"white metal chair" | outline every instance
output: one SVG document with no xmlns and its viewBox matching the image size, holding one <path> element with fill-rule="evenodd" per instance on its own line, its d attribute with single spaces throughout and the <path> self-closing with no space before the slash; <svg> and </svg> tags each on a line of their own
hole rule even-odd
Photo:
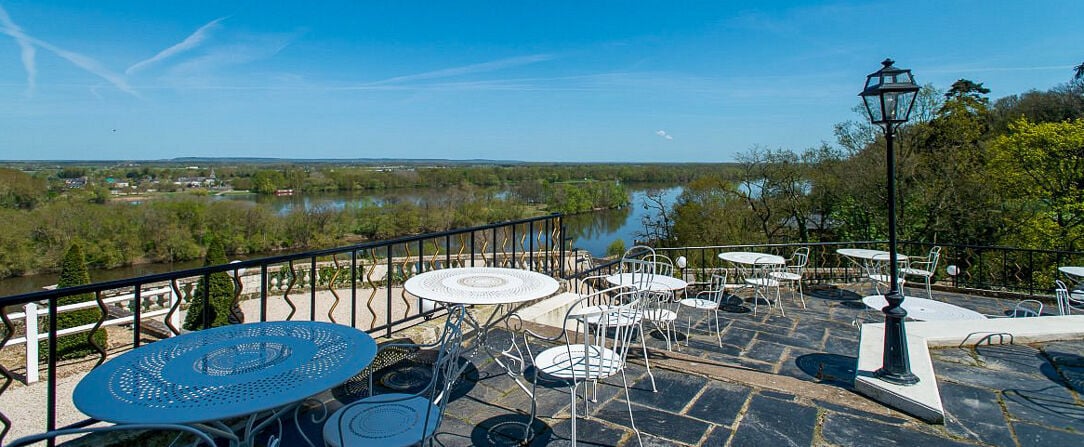
<svg viewBox="0 0 1084 447">
<path fill-rule="evenodd" d="M 1071 315 L 1078 312 L 1084 312 L 1084 296 L 1077 294 L 1075 297 L 1072 290 L 1067 287 L 1065 283 L 1060 280 L 1055 280 L 1056 286 L 1055 291 L 1058 303 L 1060 315 Z"/>
<path fill-rule="evenodd" d="M 756 259 L 750 268 L 749 273 L 744 280 L 745 283 L 753 288 L 753 315 L 756 315 L 758 304 L 761 298 L 768 302 L 770 312 L 773 302 L 779 306 L 782 316 L 786 317 L 779 301 L 779 291 L 780 283 L 771 274 L 778 271 L 779 265 L 770 263 L 769 257 L 765 256 Z M 772 294 L 772 289 L 774 289 L 774 302 L 770 295 Z"/>
<path fill-rule="evenodd" d="M 866 270 L 866 280 L 872 282 L 875 290 L 878 295 L 882 295 L 888 291 L 882 292 L 881 289 L 882 284 L 886 289 L 890 289 L 891 279 L 891 269 L 890 255 L 887 254 L 882 257 L 878 257 L 870 260 L 863 265 Z M 897 259 L 897 274 L 898 288 L 901 293 L 904 293 L 905 276 L 904 273 L 907 263 L 906 259 Z"/>
<path fill-rule="evenodd" d="M 921 277 L 925 282 L 926 291 L 929 299 L 933 299 L 931 287 L 932 278 L 936 273 L 937 266 L 942 248 L 939 246 L 933 246 L 926 257 L 909 257 L 906 267 L 900 269 L 900 275 L 915 276 Z"/>
<path fill-rule="evenodd" d="M 1042 302 L 1032 299 L 1026 299 L 1018 302 L 1015 306 L 1011 315 L 1012 318 L 1035 317 L 1041 317 L 1044 306 Z"/>
<path fill-rule="evenodd" d="M 802 287 L 802 283 L 804 270 L 807 264 L 810 249 L 807 247 L 801 247 L 796 250 L 783 268 L 769 273 L 772 278 L 778 281 L 787 281 L 796 283 L 797 291 L 804 310 L 806 307 Z"/>
<path fill-rule="evenodd" d="M 589 416 L 591 399 L 588 398 L 588 385 L 620 374 L 625 392 L 631 424 L 641 445 L 640 435 L 633 418 L 627 379 L 625 373 L 627 355 L 634 334 L 641 327 L 637 324 L 631 324 L 632 319 L 638 318 L 645 310 L 647 291 L 627 286 L 619 286 L 585 296 L 571 306 L 566 313 L 563 331 L 551 337 L 538 334 L 528 329 L 524 330 L 524 343 L 538 375 L 569 382 L 572 421 L 571 444 L 577 445 L 576 421 L 579 415 L 577 397 L 581 384 L 584 390 L 584 418 Z M 554 342 L 563 341 L 562 345 L 545 349 L 535 355 L 531 348 L 531 339 Z M 536 376 L 531 391 L 532 399 L 530 425 L 534 422 L 537 410 L 537 385 L 539 380 Z"/>
<path fill-rule="evenodd" d="M 428 384 L 421 390 L 413 394 L 399 393 L 375 394 L 346 405 L 331 415 L 323 428 L 324 442 L 330 446 L 411 446 L 431 441 L 440 423 L 452 388 L 465 366 L 460 360 L 463 333 L 462 324 L 465 317 L 464 306 L 453 306 L 448 308 L 448 315 L 441 338 L 433 344 L 421 345 L 396 343 L 382 346 L 379 350 L 394 349 L 417 349 L 440 348 L 432 368 L 432 376 Z M 369 374 L 369 391 L 373 391 L 372 376 Z"/>
<path fill-rule="evenodd" d="M 678 301 L 675 301 L 673 294 L 668 291 L 647 291 L 645 298 L 647 301 L 643 315 L 643 319 L 653 324 L 656 330 L 664 335 L 668 352 L 672 350 L 672 340 L 674 337 L 676 322 L 678 315 Z"/>
<path fill-rule="evenodd" d="M 679 301 L 680 309 L 691 311 L 712 312 L 714 317 L 718 342 L 721 348 L 721 328 L 719 320 L 719 310 L 722 300 L 726 296 L 727 274 L 726 270 L 720 270 L 720 273 L 712 275 L 707 289 L 700 292 L 693 298 L 686 298 Z M 687 313 L 688 317 L 687 322 L 686 347 L 688 345 L 691 333 L 692 321 L 692 315 Z"/>
</svg>

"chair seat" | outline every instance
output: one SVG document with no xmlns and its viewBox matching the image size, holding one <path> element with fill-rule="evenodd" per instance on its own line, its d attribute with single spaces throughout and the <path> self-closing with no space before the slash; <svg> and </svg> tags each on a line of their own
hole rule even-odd
<svg viewBox="0 0 1084 447">
<path fill-rule="evenodd" d="M 919 269 L 908 268 L 904 268 L 899 270 L 901 274 L 905 274 L 910 275 L 928 277 L 933 276 L 933 273 L 927 270 Z"/>
<path fill-rule="evenodd" d="M 871 274 L 866 276 L 872 280 L 884 283 L 887 283 L 891 281 L 890 275 L 880 274 Z"/>
<path fill-rule="evenodd" d="M 779 287 L 779 282 L 774 279 L 770 278 L 747 278 L 745 280 L 746 284 L 759 287 Z"/>
<path fill-rule="evenodd" d="M 637 324 L 640 322 L 642 315 L 628 310 L 623 310 L 621 311 L 611 312 L 607 314 L 596 313 L 588 316 L 583 319 L 590 325 L 599 325 L 604 317 L 607 319 L 606 324 L 611 327 L 616 326 L 627 326 Z"/>
<path fill-rule="evenodd" d="M 796 281 L 800 281 L 802 278 L 802 276 L 796 273 L 790 272 L 772 272 L 768 275 L 772 278 L 779 280 Z"/>
<path fill-rule="evenodd" d="M 678 318 L 676 312 L 666 309 L 649 309 L 644 311 L 643 318 L 652 321 L 674 321 Z"/>
<path fill-rule="evenodd" d="M 323 429 L 323 438 L 327 444 L 335 447 L 350 446 L 408 446 L 417 444 L 425 437 L 435 432 L 440 421 L 440 409 L 427 399 L 410 394 L 391 393 L 368 397 L 347 405 L 330 416 Z"/>
<path fill-rule="evenodd" d="M 710 300 L 695 298 L 687 298 L 679 301 L 679 305 L 689 307 L 700 310 L 711 310 L 718 309 L 719 305 L 717 302 Z"/>
<path fill-rule="evenodd" d="M 614 351 L 604 347 L 593 345 L 576 344 L 572 345 L 553 347 L 545 350 L 535 357 L 535 365 L 539 372 L 562 379 L 600 379 L 607 378 L 620 372 L 624 363 L 620 356 Z"/>
</svg>

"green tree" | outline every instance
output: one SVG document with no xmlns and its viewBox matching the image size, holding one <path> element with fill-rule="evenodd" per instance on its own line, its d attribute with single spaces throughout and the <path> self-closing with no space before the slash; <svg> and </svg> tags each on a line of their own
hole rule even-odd
<svg viewBox="0 0 1084 447">
<path fill-rule="evenodd" d="M 227 272 L 217 272 L 209 275 L 209 283 L 207 276 L 201 277 L 190 299 L 190 304 L 182 327 L 187 330 L 197 330 L 209 327 L 216 327 L 231 324 L 231 313 L 233 309 L 234 291 L 234 282 Z M 208 245 L 204 266 L 222 265 L 227 263 L 225 252 L 221 241 L 217 238 L 212 238 Z M 203 320 L 205 312 L 209 313 L 208 317 L 209 325 Z M 206 308 L 208 297 L 210 301 L 210 309 Z"/>
<path fill-rule="evenodd" d="M 44 202 L 47 194 L 47 185 L 44 179 L 34 177 L 18 170 L 5 168 L 0 168 L 0 208 L 31 209 Z"/>
<path fill-rule="evenodd" d="M 57 358 L 62 359 L 80 358 L 97 351 L 94 346 L 96 344 L 104 349 L 107 345 L 107 335 L 105 329 L 99 329 L 93 333 L 94 344 L 89 341 L 86 333 L 78 333 L 64 336 L 57 338 Z M 77 242 L 71 244 L 63 258 L 61 271 L 57 287 L 62 288 L 88 284 L 90 280 L 81 244 Z M 96 323 L 101 317 L 101 312 L 98 307 L 77 310 L 59 313 L 57 317 L 57 330 Z M 62 306 L 94 300 L 94 294 L 89 293 L 61 297 L 57 305 Z M 47 358 L 47 349 L 41 349 L 41 358 Z"/>
<path fill-rule="evenodd" d="M 1054 123 L 1033 123 L 1022 119 L 1010 126 L 1010 132 L 995 139 L 991 147 L 995 172 L 1003 188 L 1003 199 L 1010 208 L 1019 213 L 1021 224 L 1006 237 L 1018 246 L 1067 250 L 1084 250 L 1084 119 Z"/>
</svg>

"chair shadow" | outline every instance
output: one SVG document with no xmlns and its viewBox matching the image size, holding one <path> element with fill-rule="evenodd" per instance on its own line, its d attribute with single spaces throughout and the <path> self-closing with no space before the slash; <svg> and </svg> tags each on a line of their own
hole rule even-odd
<svg viewBox="0 0 1084 447">
<path fill-rule="evenodd" d="M 1073 353 L 1055 351 L 1045 352 L 1047 363 L 1043 364 L 1040 371 L 1049 379 L 1079 393 L 1084 393 L 1084 356 Z"/>
<path fill-rule="evenodd" d="M 520 414 L 505 414 L 492 417 L 478 423 L 471 432 L 471 445 L 486 447 L 519 446 L 523 445 L 524 431 L 528 424 L 529 416 Z M 530 426 L 529 445 L 547 445 L 554 433 L 547 424 L 541 420 L 536 418 Z"/>
<path fill-rule="evenodd" d="M 841 386 L 847 388 L 853 387 L 857 369 L 857 358 L 835 354 L 821 353 L 816 353 L 799 356 L 795 360 L 796 365 L 802 371 L 822 383 Z"/>
<path fill-rule="evenodd" d="M 432 355 L 422 353 L 396 362 L 379 369 L 373 375 L 373 393 L 377 394 L 386 393 L 403 393 L 408 394 L 420 392 L 430 381 L 432 377 L 432 364 L 435 359 Z M 370 395 L 368 372 L 363 372 L 331 391 L 336 400 L 346 404 Z M 468 394 L 475 386 L 479 373 L 477 367 L 465 357 L 461 357 L 457 360 L 463 369 L 459 379 L 454 386 L 450 395 L 450 400 L 455 400 Z"/>
<path fill-rule="evenodd" d="M 841 288 L 814 288 L 811 290 L 806 291 L 806 295 L 811 297 L 830 301 L 843 302 L 844 304 L 855 303 L 860 306 L 865 307 L 861 300 L 863 296 L 853 291 Z"/>
<path fill-rule="evenodd" d="M 1066 399 L 1058 396 L 1059 393 L 1045 392 L 1056 387 L 1053 386 L 1036 390 L 1008 389 L 1002 392 L 1006 400 L 1014 402 L 1041 413 L 1062 418 L 1084 421 L 1084 407 L 1072 399 Z"/>
</svg>

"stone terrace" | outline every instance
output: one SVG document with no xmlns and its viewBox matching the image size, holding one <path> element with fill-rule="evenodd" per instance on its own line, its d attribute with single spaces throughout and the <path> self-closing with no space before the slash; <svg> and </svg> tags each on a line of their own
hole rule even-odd
<svg viewBox="0 0 1084 447">
<path fill-rule="evenodd" d="M 856 364 L 858 329 L 852 321 L 880 321 L 880 312 L 863 310 L 858 293 L 815 288 L 806 296 L 807 310 L 783 291 L 786 318 L 762 305 L 754 317 L 747 301 L 734 296 L 722 314 L 723 344 L 720 348 L 703 315 L 696 321 L 691 340 L 682 339 L 669 353 L 659 332 L 648 333 L 647 342 L 658 391 L 653 393 L 640 350 L 631 352 L 628 377 L 635 418 L 645 446 L 846 446 L 887 445 L 960 446 L 987 445 L 1007 446 L 1084 445 L 1084 341 L 1051 342 L 1040 345 L 986 345 L 934 350 L 932 354 L 947 417 L 946 425 L 931 425 L 886 407 L 851 391 Z M 485 446 L 516 445 L 527 415 L 531 400 L 493 361 L 480 354 L 463 358 L 470 363 L 450 402 L 435 444 L 446 446 Z M 636 445 L 618 375 L 599 386 L 597 403 L 591 405 L 590 419 L 577 421 L 578 438 L 583 445 L 619 446 Z M 570 445 L 570 397 L 562 383 L 538 383 L 538 420 L 531 445 Z M 410 368 L 412 360 L 405 360 L 376 372 L 376 383 L 401 391 L 424 382 L 424 368 Z M 935 297 L 991 315 L 1005 315 L 1015 302 L 938 292 Z M 364 394 L 363 381 L 358 379 L 321 396 L 332 411 Z M 301 430 L 320 445 L 320 425 L 303 416 Z M 304 445 L 293 423 L 288 423 L 282 446 Z M 500 333 L 490 339 L 507 342 L 508 333 Z M 680 316 L 678 330 L 684 332 L 685 315 Z"/>
</svg>

